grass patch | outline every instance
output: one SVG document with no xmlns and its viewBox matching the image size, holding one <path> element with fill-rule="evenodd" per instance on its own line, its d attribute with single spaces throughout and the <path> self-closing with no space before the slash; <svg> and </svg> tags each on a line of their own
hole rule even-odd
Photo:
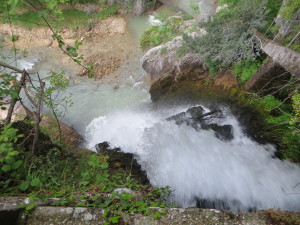
<svg viewBox="0 0 300 225">
<path fill-rule="evenodd" d="M 185 32 L 179 28 L 183 25 L 183 20 L 179 18 L 171 18 L 167 20 L 161 25 L 153 26 L 151 27 L 142 34 L 140 42 L 140 45 L 143 50 L 150 49 L 148 48 L 154 47 L 167 42 L 178 36 L 182 35 Z"/>
<path fill-rule="evenodd" d="M 235 74 L 237 77 L 240 83 L 241 84 L 245 84 L 258 70 L 261 65 L 261 62 L 257 61 L 247 60 L 242 60 L 234 65 L 234 68 Z"/>
</svg>

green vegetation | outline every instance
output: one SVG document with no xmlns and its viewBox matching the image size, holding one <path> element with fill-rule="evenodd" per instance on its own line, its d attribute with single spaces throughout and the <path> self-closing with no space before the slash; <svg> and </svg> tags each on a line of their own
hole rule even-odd
<svg viewBox="0 0 300 225">
<path fill-rule="evenodd" d="M 31 122 L 19 122 L 3 127 L 0 136 L 0 195 L 12 195 L 25 194 L 30 196 L 31 201 L 30 205 L 24 206 L 26 210 L 30 210 L 35 207 L 38 201 L 48 201 L 52 205 L 92 207 L 99 207 L 105 210 L 103 217 L 109 222 L 113 223 L 120 222 L 120 217 L 121 213 L 132 215 L 136 213 L 150 214 L 149 207 L 166 207 L 164 200 L 169 192 L 168 188 L 157 189 L 146 185 L 139 184 L 131 174 L 121 169 L 113 171 L 109 169 L 108 157 L 100 154 L 96 154 L 86 150 L 73 150 L 68 147 L 63 147 L 59 145 L 53 145 L 47 135 L 42 134 L 41 142 L 45 150 L 39 155 L 32 155 L 26 141 L 30 135 L 30 130 L 32 129 Z M 117 193 L 113 191 L 121 188 L 128 188 L 135 192 L 140 192 L 137 196 L 127 193 Z M 54 198 L 59 198 L 59 200 L 51 201 Z"/>
<path fill-rule="evenodd" d="M 239 62 L 234 64 L 234 68 L 235 74 L 237 77 L 240 83 L 241 84 L 245 84 L 258 70 L 261 65 L 262 64 L 258 61 L 243 60 Z"/>
<path fill-rule="evenodd" d="M 299 93 L 297 92 L 292 96 L 293 101 L 292 104 L 288 102 L 284 102 L 278 99 L 272 95 L 267 95 L 261 99 L 252 101 L 257 106 L 262 110 L 267 113 L 265 119 L 266 122 L 272 130 L 272 134 L 274 138 L 279 144 L 279 152 L 284 159 L 288 159 L 295 162 L 300 162 L 300 127 L 299 106 L 300 102 Z"/>
<path fill-rule="evenodd" d="M 187 35 L 184 35 L 185 43 L 183 47 L 184 51 L 189 52 L 199 53 L 204 60 L 206 64 L 210 69 L 212 74 L 213 73 L 222 67 L 228 67 L 234 63 L 242 60 L 253 61 L 259 57 L 259 51 L 256 47 L 257 45 L 256 40 L 253 35 L 254 29 L 263 29 L 266 0 L 262 1 L 256 0 L 250 2 L 245 0 L 241 0 L 236 4 L 231 5 L 227 8 L 222 10 L 214 16 L 214 18 L 205 23 L 201 23 L 200 26 L 207 30 L 208 34 L 198 38 L 193 38 Z"/>
<path fill-rule="evenodd" d="M 299 10 L 300 6 L 300 2 L 297 0 L 286 0 L 286 2 L 283 8 L 280 12 L 280 16 L 281 15 L 284 17 L 282 18 L 289 19 L 294 19 L 293 17 L 297 10 Z"/>
<path fill-rule="evenodd" d="M 76 28 L 80 26 L 89 25 L 95 23 L 100 20 L 105 19 L 111 16 L 116 14 L 120 8 L 120 6 L 115 4 L 105 8 L 99 12 L 91 13 L 86 12 L 74 9 L 69 9 L 61 10 L 59 14 L 49 15 L 48 16 L 43 13 L 29 11 L 22 14 L 16 14 L 11 16 L 11 20 L 13 24 L 22 26 L 27 28 L 31 28 L 41 26 L 47 26 L 47 25 L 42 16 L 46 16 L 49 23 L 53 28 L 59 29 L 63 28 L 67 26 L 70 28 Z M 9 19 L 5 17 L 2 17 L 1 20 L 2 23 L 9 23 Z"/>
<path fill-rule="evenodd" d="M 141 38 L 140 43 L 142 49 L 145 50 L 151 47 L 157 46 L 161 44 L 165 43 L 171 40 L 177 36 L 182 35 L 184 31 L 180 28 L 183 24 L 183 20 L 180 18 L 172 17 L 164 21 L 162 25 L 152 26 L 147 30 L 144 32 Z"/>
<path fill-rule="evenodd" d="M 19 40 L 19 36 L 14 34 L 11 36 L 11 41 L 14 42 L 18 41 Z"/>
</svg>

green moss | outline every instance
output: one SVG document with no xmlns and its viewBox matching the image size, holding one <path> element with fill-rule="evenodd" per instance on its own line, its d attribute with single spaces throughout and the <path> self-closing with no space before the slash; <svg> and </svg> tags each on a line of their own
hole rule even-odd
<svg viewBox="0 0 300 225">
<path fill-rule="evenodd" d="M 241 84 L 245 84 L 258 70 L 261 64 L 259 61 L 245 60 L 240 61 L 240 62 L 235 64 L 234 67 L 235 74 Z"/>
</svg>

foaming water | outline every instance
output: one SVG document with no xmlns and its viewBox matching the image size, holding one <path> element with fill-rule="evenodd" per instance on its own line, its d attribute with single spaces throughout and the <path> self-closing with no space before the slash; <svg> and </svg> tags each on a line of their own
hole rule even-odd
<svg viewBox="0 0 300 225">
<path fill-rule="evenodd" d="M 171 111 L 152 111 L 148 109 L 143 110 L 125 111 L 94 119 L 87 128 L 86 136 L 89 148 L 94 149 L 95 144 L 106 140 L 116 147 L 121 147 L 123 151 L 136 154 L 151 183 L 157 186 L 170 186 L 173 191 L 170 201 L 175 201 L 178 206 L 184 207 L 199 206 L 223 209 L 240 210 L 278 208 L 283 210 L 300 211 L 300 195 L 296 194 L 300 192 L 298 184 L 300 180 L 300 168 L 295 164 L 277 159 L 273 157 L 275 148 L 270 145 L 260 145 L 244 135 L 238 123 L 228 110 L 225 118 L 214 121 L 220 125 L 229 124 L 233 126 L 234 140 L 227 142 L 219 140 L 211 130 L 202 130 L 198 132 L 193 128 L 186 125 L 177 126 L 174 122 L 164 120 Z"/>
</svg>

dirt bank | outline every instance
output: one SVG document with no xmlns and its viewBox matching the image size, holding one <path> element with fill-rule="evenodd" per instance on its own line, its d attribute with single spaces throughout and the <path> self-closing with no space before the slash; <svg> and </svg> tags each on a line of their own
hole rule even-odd
<svg viewBox="0 0 300 225">
<path fill-rule="evenodd" d="M 63 38 L 66 45 L 73 45 L 76 39 L 83 42 L 83 45 L 79 49 L 79 53 L 84 56 L 83 62 L 86 63 L 90 62 L 94 63 L 94 73 L 95 78 L 100 78 L 107 83 L 117 78 L 117 72 L 121 65 L 130 60 L 134 55 L 138 48 L 137 44 L 133 37 L 127 30 L 127 22 L 125 18 L 121 16 L 117 16 L 103 20 L 92 26 L 87 26 L 79 27 L 75 30 L 68 29 L 66 28 L 58 32 Z M 0 33 L 5 38 L 4 46 L 11 50 L 14 46 L 11 40 L 11 35 L 13 34 L 19 37 L 15 43 L 15 47 L 20 53 L 25 52 L 29 55 L 38 51 L 45 55 L 73 69 L 77 75 L 85 75 L 84 69 L 72 61 L 72 59 L 65 54 L 58 48 L 58 44 L 52 39 L 52 31 L 46 27 L 40 27 L 28 29 L 18 26 L 11 26 L 8 24 L 0 24 Z"/>
</svg>

